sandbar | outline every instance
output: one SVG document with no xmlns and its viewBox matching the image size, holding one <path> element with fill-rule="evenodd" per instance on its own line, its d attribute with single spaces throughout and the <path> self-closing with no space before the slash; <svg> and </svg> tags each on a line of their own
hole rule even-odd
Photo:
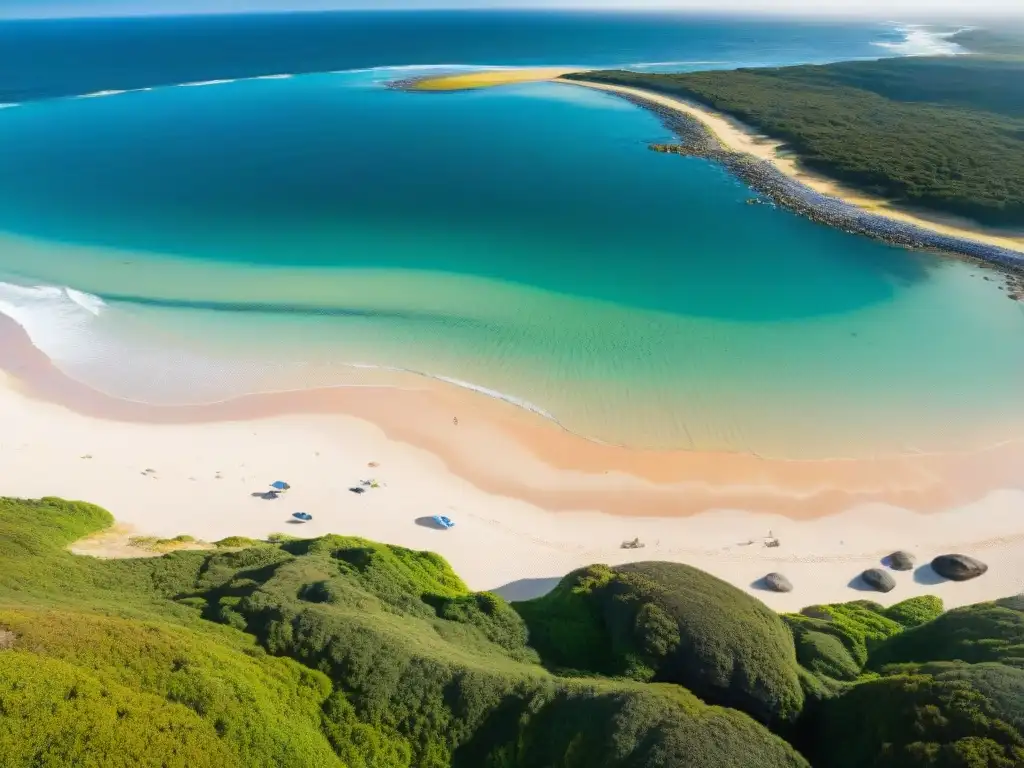
<svg viewBox="0 0 1024 768">
<path fill-rule="evenodd" d="M 580 71 L 578 68 L 554 67 L 540 67 L 536 68 L 514 68 L 476 71 L 467 73 L 451 74 L 418 78 L 403 82 L 402 87 L 407 90 L 418 91 L 449 91 L 478 89 L 510 84 L 552 80 L 562 75 Z"/>
</svg>

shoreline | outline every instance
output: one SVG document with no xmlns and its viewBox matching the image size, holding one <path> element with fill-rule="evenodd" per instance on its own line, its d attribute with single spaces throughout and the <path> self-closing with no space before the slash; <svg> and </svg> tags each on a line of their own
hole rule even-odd
<svg viewBox="0 0 1024 768">
<path fill-rule="evenodd" d="M 732 173 L 775 203 L 826 225 L 904 247 L 935 250 L 980 261 L 1018 273 L 1024 272 L 1024 236 L 993 234 L 992 230 L 965 226 L 940 215 L 930 218 L 893 207 L 886 201 L 845 187 L 838 182 L 807 170 L 799 165 L 799 158 L 792 154 L 779 154 L 785 143 L 770 138 L 728 116 L 693 102 L 640 88 L 576 79 L 557 79 L 551 82 L 579 86 L 612 93 L 656 114 L 668 128 L 685 142 L 683 154 L 693 155 L 721 162 Z"/>
<path fill-rule="evenodd" d="M 939 594 L 950 606 L 999 597 L 1024 589 L 1017 563 L 1024 554 L 1023 490 L 999 490 L 998 478 L 963 495 L 961 504 L 944 497 L 951 483 L 942 464 L 905 464 L 894 476 L 862 462 L 782 463 L 741 456 L 668 456 L 587 446 L 513 407 L 472 393 L 435 388 L 308 392 L 290 396 L 255 396 L 211 407 L 153 407 L 113 400 L 67 380 L 10 328 L 0 326 L 6 372 L 0 378 L 0 413 L 6 426 L 0 441 L 0 494 L 23 497 L 57 496 L 94 502 L 112 511 L 122 534 L 170 538 L 184 534 L 209 542 L 231 535 L 264 538 L 275 531 L 304 536 L 338 533 L 440 553 L 475 590 L 496 590 L 515 600 L 542 594 L 570 571 L 583 565 L 655 559 L 689 563 L 748 591 L 778 610 L 795 610 L 809 604 L 867 598 L 890 604 L 917 594 Z M 856 576 L 896 549 L 911 550 L 922 565 L 938 554 L 963 551 L 991 566 L 986 576 L 964 584 L 929 580 L 926 572 L 893 573 L 899 585 L 888 595 L 865 591 Z M 897 503 L 900 482 L 913 494 L 916 476 L 920 492 L 941 491 L 927 517 Z M 767 593 L 754 585 L 772 570 L 785 574 L 796 587 L 789 594 Z M 134 554 L 108 540 L 78 542 L 72 549 L 98 554 Z M 258 497 L 280 478 L 293 487 L 273 502 Z M 457 521 L 452 531 L 435 531 L 425 520 L 442 513 Z M 1001 464 L 998 455 L 974 456 L 972 473 Z M 357 495 L 348 491 L 370 477 L 382 486 Z M 1021 451 L 1005 457 L 1008 478 L 1020 465 Z M 298 526 L 290 517 L 295 510 L 313 514 L 313 521 Z M 619 545 L 638 537 L 646 546 L 640 551 Z M 763 546 L 769 533 L 782 541 L 778 549 Z M 450 422 L 453 407 L 461 415 L 458 428 Z"/>
<path fill-rule="evenodd" d="M 995 489 L 1024 489 L 1019 467 L 1024 464 L 1024 438 L 969 451 L 903 454 L 863 458 L 809 459 L 769 458 L 753 454 L 631 448 L 589 440 L 542 416 L 484 394 L 436 380 L 398 374 L 386 382 L 377 377 L 356 385 L 249 395 L 205 405 L 155 405 L 118 399 L 93 389 L 63 374 L 32 342 L 16 322 L 2 316 L 0 320 L 0 374 L 7 374 L 9 387 L 31 401 L 56 405 L 71 413 L 109 423 L 160 426 L 246 422 L 285 417 L 342 416 L 369 422 L 386 437 L 432 454 L 450 471 L 488 493 L 515 499 L 552 511 L 593 511 L 621 517 L 685 517 L 725 508 L 737 508 L 794 520 L 808 520 L 834 515 L 863 504 L 890 504 L 920 513 L 938 512 L 975 501 Z"/>
</svg>

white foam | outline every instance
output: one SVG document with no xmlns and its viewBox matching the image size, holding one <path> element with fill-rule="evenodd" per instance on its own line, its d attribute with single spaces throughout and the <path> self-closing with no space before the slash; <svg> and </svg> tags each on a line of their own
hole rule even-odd
<svg viewBox="0 0 1024 768">
<path fill-rule="evenodd" d="M 405 373 L 432 379 L 465 389 L 471 390 L 495 399 L 503 401 L 558 423 L 556 418 L 548 411 L 524 399 L 493 389 L 452 377 L 405 368 L 378 364 L 362 363 L 357 362 L 344 364 L 348 367 L 360 369 L 379 370 L 401 373 Z"/>
<path fill-rule="evenodd" d="M 216 79 L 214 80 L 202 81 L 178 84 L 180 85 L 177 87 L 200 87 L 232 83 L 238 81 L 235 79 Z"/>
<path fill-rule="evenodd" d="M 14 108 L 15 107 L 22 106 L 18 103 L 3 103 L 5 104 L 0 104 L 0 109 Z"/>
<path fill-rule="evenodd" d="M 95 316 L 99 316 L 101 312 L 107 305 L 100 297 L 70 288 L 65 287 L 64 292 L 69 298 Z"/>
<path fill-rule="evenodd" d="M 894 30 L 905 36 L 903 40 L 894 42 L 883 41 L 873 43 L 874 46 L 884 48 L 900 56 L 921 56 L 954 55 L 966 53 L 965 49 L 949 39 L 965 29 L 941 32 L 933 31 L 922 25 L 904 25 L 898 26 Z"/>
<path fill-rule="evenodd" d="M 99 91 L 80 95 L 76 98 L 99 98 L 124 94 L 128 92 L 127 90 L 103 90 Z"/>
<path fill-rule="evenodd" d="M 0 281 L 0 312 L 11 318 L 25 330 L 33 344 L 53 359 L 66 359 L 88 353 L 89 344 L 82 335 L 89 332 L 89 327 L 102 311 L 105 305 L 100 298 L 89 294 L 53 286 L 24 286 Z"/>
<path fill-rule="evenodd" d="M 478 392 L 492 398 L 504 401 L 554 421 L 557 421 L 551 413 L 523 399 L 492 389 L 446 376 L 436 375 L 432 378 L 463 388 Z"/>
<path fill-rule="evenodd" d="M 295 76 L 291 74 L 273 74 L 267 75 L 257 76 L 251 79 L 260 80 L 281 80 L 290 79 Z"/>
</svg>

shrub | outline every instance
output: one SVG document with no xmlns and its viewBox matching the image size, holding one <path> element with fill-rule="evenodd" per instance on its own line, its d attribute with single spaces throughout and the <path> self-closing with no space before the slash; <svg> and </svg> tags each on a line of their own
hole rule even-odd
<svg viewBox="0 0 1024 768">
<path fill-rule="evenodd" d="M 1024 740 L 1018 730 L 1000 718 L 992 701 L 964 680 L 940 680 L 927 675 L 897 675 L 858 683 L 841 695 L 823 703 L 815 747 L 815 764 L 827 768 L 915 768 L 957 766 L 965 768 L 1012 768 L 1024 762 Z"/>
<path fill-rule="evenodd" d="M 872 654 L 871 665 L 874 669 L 892 663 L 960 660 L 968 662 L 998 661 L 1013 664 L 1024 664 L 1024 611 L 1002 601 L 1000 603 L 982 603 L 951 610 L 929 622 L 890 639 Z"/>
<path fill-rule="evenodd" d="M 884 615 L 906 629 L 922 625 L 940 616 L 943 611 L 943 605 L 941 597 L 926 595 L 907 599 L 884 610 Z"/>
<path fill-rule="evenodd" d="M 557 665 L 593 664 L 589 671 L 611 674 L 627 674 L 641 680 L 652 679 L 682 685 L 707 701 L 739 709 L 765 722 L 792 720 L 804 702 L 792 638 L 780 618 L 761 602 L 721 580 L 682 564 L 649 562 L 610 568 L 598 566 L 571 573 L 554 592 L 536 600 L 516 605 L 530 628 L 531 641 L 547 662 Z M 590 653 L 573 656 L 579 646 L 592 649 Z"/>
</svg>

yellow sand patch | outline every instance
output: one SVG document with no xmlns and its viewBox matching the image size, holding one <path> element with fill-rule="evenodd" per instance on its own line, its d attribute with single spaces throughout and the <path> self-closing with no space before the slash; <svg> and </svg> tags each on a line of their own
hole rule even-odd
<svg viewBox="0 0 1024 768">
<path fill-rule="evenodd" d="M 579 70 L 564 68 L 545 67 L 537 68 L 490 70 L 451 75 L 443 75 L 419 80 L 409 86 L 409 90 L 440 91 L 475 89 L 517 83 L 551 80 L 565 74 Z"/>
</svg>

